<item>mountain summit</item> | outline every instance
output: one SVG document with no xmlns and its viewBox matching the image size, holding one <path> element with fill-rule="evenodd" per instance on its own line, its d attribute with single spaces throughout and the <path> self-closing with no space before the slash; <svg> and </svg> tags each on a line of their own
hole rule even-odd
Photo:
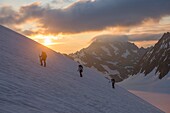
<svg viewBox="0 0 170 113">
<path fill-rule="evenodd" d="M 156 72 L 158 76 L 161 80 L 164 76 L 166 76 L 170 70 L 170 33 L 168 32 L 169 33 L 165 33 L 160 40 L 156 43 L 154 47 L 146 53 L 137 65 L 133 74 L 136 75 L 134 74 L 140 73 L 144 73 L 146 76 L 153 71 L 156 71 L 154 72 L 156 75 Z"/>
</svg>

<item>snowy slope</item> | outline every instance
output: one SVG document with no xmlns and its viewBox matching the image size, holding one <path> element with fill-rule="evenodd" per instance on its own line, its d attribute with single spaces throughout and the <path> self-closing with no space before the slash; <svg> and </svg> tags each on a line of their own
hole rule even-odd
<svg viewBox="0 0 170 113">
<path fill-rule="evenodd" d="M 1 56 L 0 63 L 0 112 L 3 113 L 114 113 L 159 113 L 163 112 L 156 108 L 125 90 L 118 86 L 116 86 L 116 90 L 113 90 L 108 82 L 103 76 L 99 76 L 99 73 L 93 71 L 85 67 L 84 77 L 80 78 L 77 72 L 77 65 L 76 63 L 60 54 L 53 51 L 31 40 L 4 27 L 0 26 L 0 46 L 1 50 L 0 55 Z M 45 68 L 40 66 L 38 62 L 38 55 L 41 50 L 45 50 L 48 54 L 47 67 Z"/>
<path fill-rule="evenodd" d="M 136 75 L 132 76 L 120 83 L 119 84 L 125 88 L 129 89 L 130 90 L 146 91 L 149 92 L 161 93 L 170 94 L 170 72 L 163 78 L 161 80 L 159 79 L 159 75 L 160 74 L 156 73 L 156 67 L 155 69 L 145 76 L 145 74 L 143 73 L 139 73 Z"/>
<path fill-rule="evenodd" d="M 158 72 L 155 76 L 156 71 L 156 67 L 155 69 L 145 76 L 145 74 L 143 73 L 139 73 L 136 75 L 132 76 L 120 83 L 118 84 L 121 86 L 125 88 L 134 94 L 147 101 L 153 105 L 158 107 L 160 109 L 166 112 L 166 113 L 170 113 L 170 107 L 169 109 L 170 101 L 170 72 L 161 79 L 159 79 L 159 74 Z"/>
</svg>

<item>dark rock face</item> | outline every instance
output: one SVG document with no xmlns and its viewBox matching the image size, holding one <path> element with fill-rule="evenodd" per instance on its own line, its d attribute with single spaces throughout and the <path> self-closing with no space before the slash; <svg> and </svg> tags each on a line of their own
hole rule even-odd
<svg viewBox="0 0 170 113">
<path fill-rule="evenodd" d="M 162 79 L 170 70 L 170 33 L 168 32 L 169 33 L 165 33 L 160 40 L 156 43 L 154 47 L 147 52 L 142 58 L 136 66 L 133 74 L 136 74 L 140 72 L 141 73 L 145 73 L 145 75 L 146 75 L 152 71 L 152 70 L 156 68 L 156 73 L 159 73 L 159 78 Z"/>
<path fill-rule="evenodd" d="M 118 82 L 123 80 L 128 77 L 129 74 L 133 74 L 132 73 L 134 69 L 134 65 L 136 65 L 139 60 L 147 50 L 148 49 L 141 48 L 143 49 L 139 49 L 135 44 L 129 42 L 117 41 L 107 42 L 109 41 L 99 41 L 95 40 L 90 46 L 75 53 L 70 55 L 74 60 L 79 62 L 88 67 L 97 69 L 99 71 L 113 78 Z"/>
</svg>

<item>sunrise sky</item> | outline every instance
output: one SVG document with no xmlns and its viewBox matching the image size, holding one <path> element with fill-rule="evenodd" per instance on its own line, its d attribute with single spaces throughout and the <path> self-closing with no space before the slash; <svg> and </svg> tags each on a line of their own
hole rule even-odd
<svg viewBox="0 0 170 113">
<path fill-rule="evenodd" d="M 27 36 L 28 37 L 53 49 L 59 52 L 68 54 L 79 50 L 83 48 L 88 46 L 93 38 L 102 35 L 118 35 L 127 37 L 128 40 L 136 44 L 140 47 L 147 47 L 152 45 L 156 43 L 163 33 L 170 31 L 170 0 L 0 0 L 0 24 L 8 27 Z"/>
</svg>

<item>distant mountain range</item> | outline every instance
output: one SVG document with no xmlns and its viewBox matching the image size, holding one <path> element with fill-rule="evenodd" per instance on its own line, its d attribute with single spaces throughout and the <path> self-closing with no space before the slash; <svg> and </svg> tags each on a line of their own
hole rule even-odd
<svg viewBox="0 0 170 113">
<path fill-rule="evenodd" d="M 71 58 L 80 63 L 88 67 L 93 68 L 103 73 L 107 76 L 109 76 L 112 78 L 116 79 L 117 82 L 121 81 L 128 77 L 131 73 L 132 75 L 135 66 L 146 52 L 146 51 L 150 49 L 151 48 L 139 48 L 134 44 L 127 41 L 117 40 L 111 40 L 99 39 L 101 38 L 94 40 L 90 46 L 79 51 L 75 53 L 69 55 Z"/>
<path fill-rule="evenodd" d="M 159 79 L 162 79 L 170 70 L 170 34 L 169 32 L 164 34 L 160 40 L 156 43 L 154 47 L 146 48 L 139 48 L 134 44 L 127 41 L 117 40 L 111 40 L 98 39 L 94 40 L 90 46 L 79 51 L 73 54 L 70 54 L 70 57 L 76 61 L 88 67 L 93 68 L 103 73 L 107 76 L 109 76 L 112 78 L 116 79 L 117 82 L 121 81 L 127 78 L 131 75 L 135 75 L 138 73 L 143 73 L 146 75 L 150 73 L 154 70 L 155 70 L 155 75 L 156 73 L 159 75 Z"/>
</svg>

